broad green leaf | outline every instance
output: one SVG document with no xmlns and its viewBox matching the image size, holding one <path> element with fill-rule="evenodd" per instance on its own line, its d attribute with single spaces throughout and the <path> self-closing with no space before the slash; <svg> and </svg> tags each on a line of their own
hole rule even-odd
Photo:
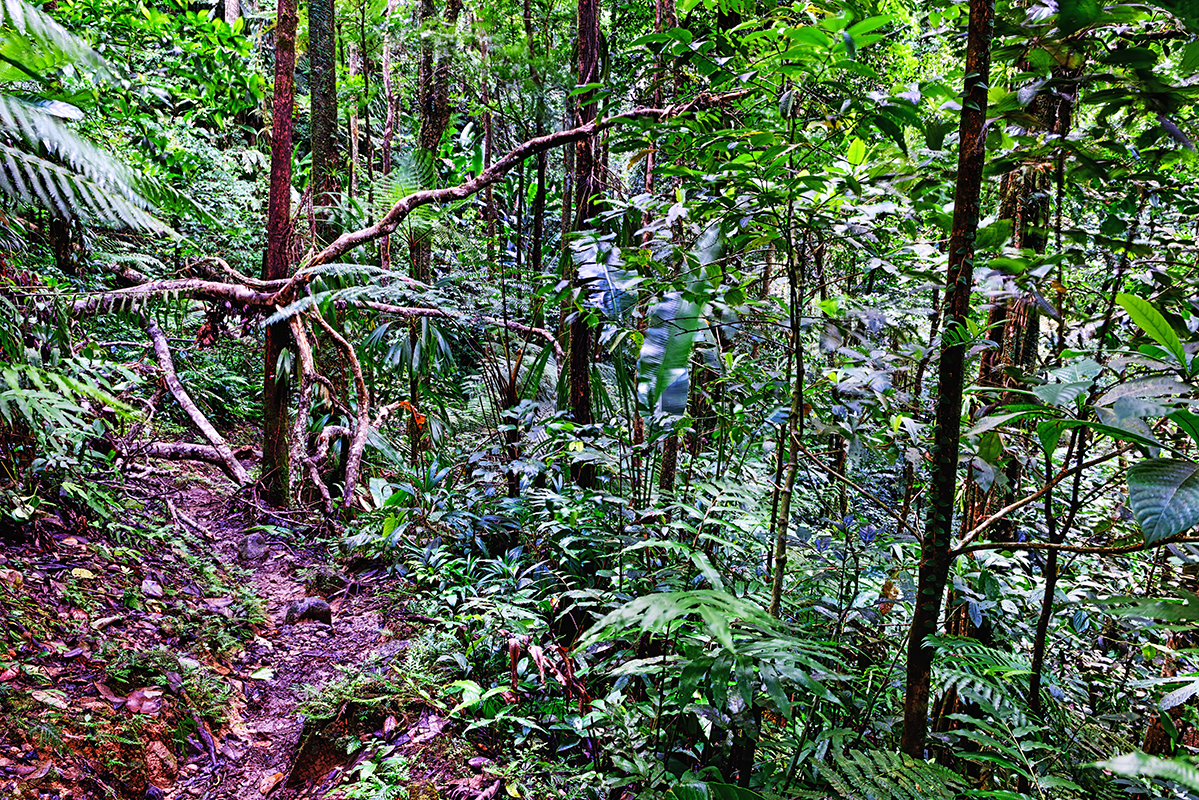
<svg viewBox="0 0 1199 800">
<path fill-rule="evenodd" d="M 1160 458 L 1143 461 L 1130 468 L 1127 476 L 1131 509 L 1142 530 L 1145 543 L 1150 544 L 1184 532 L 1199 523 L 1199 464 L 1181 460 Z"/>
<path fill-rule="evenodd" d="M 1172 420 L 1196 442 L 1199 443 L 1199 416 L 1185 409 L 1179 409 L 1168 416 Z"/>
<path fill-rule="evenodd" d="M 666 800 L 765 800 L 761 794 L 735 785 L 719 783 L 704 783 L 696 782 L 676 785 L 669 790 L 666 795 Z"/>
<path fill-rule="evenodd" d="M 1099 768 L 1108 770 L 1116 774 L 1129 777 L 1144 777 L 1161 778 L 1175 782 L 1191 789 L 1199 790 L 1199 769 L 1189 761 L 1178 759 L 1163 759 L 1147 755 L 1142 752 L 1135 752 L 1113 758 L 1095 765 Z"/>
<path fill-rule="evenodd" d="M 644 409 L 678 415 L 685 413 L 689 384 L 689 363 L 700 321 L 700 309 L 697 304 L 684 298 L 681 292 L 672 292 L 651 308 L 638 361 L 638 398 Z"/>
<path fill-rule="evenodd" d="M 1128 314 L 1135 324 L 1172 354 L 1184 367 L 1188 365 L 1188 360 L 1179 338 L 1162 314 L 1148 301 L 1135 295 L 1123 293 L 1117 295 L 1117 301 Z"/>
<path fill-rule="evenodd" d="M 1056 383 L 1033 387 L 1031 392 L 1048 405 L 1067 407 L 1073 404 L 1075 400 L 1089 390 L 1093 381 L 1085 380 L 1067 383 Z"/>
</svg>

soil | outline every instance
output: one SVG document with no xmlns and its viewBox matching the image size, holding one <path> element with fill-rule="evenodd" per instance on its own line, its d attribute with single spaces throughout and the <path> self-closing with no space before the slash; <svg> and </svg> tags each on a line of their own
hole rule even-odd
<svg viewBox="0 0 1199 800">
<path fill-rule="evenodd" d="M 304 544 L 277 518 L 258 532 L 269 551 L 254 564 L 238 558 L 249 529 L 264 519 L 231 496 L 234 487 L 218 474 L 189 467 L 187 475 L 163 476 L 147 496 L 147 509 L 160 504 L 171 514 L 173 534 L 154 552 L 97 535 L 77 515 L 42 521 L 22 543 L 7 546 L 0 557 L 0 607 L 6 607 L 7 638 L 0 645 L 0 796 L 18 798 L 150 797 L 171 800 L 282 800 L 342 796 L 363 761 L 396 752 L 407 756 L 410 794 L 440 797 L 439 790 L 483 784 L 466 764 L 476 753 L 454 733 L 441 705 L 406 700 L 367 714 L 347 698 L 329 714 L 305 721 L 304 706 L 350 675 L 394 673 L 416 632 L 396 597 L 403 587 L 379 570 L 348 574 L 331 562 L 323 546 Z M 285 622 L 292 602 L 324 595 L 333 624 L 316 621 Z M 237 643 L 214 649 L 196 630 L 239 636 Z M 177 539 L 187 538 L 191 555 L 181 551 Z M 229 589 L 224 596 L 211 597 L 212 586 Z"/>
</svg>

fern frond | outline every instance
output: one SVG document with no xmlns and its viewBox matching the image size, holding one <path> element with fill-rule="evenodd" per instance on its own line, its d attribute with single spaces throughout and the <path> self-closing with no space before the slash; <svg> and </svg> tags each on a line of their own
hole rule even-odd
<svg viewBox="0 0 1199 800">
<path fill-rule="evenodd" d="M 13 61 L 22 61 L 22 53 L 45 60 L 47 52 L 57 57 L 58 61 L 84 66 L 99 74 L 108 75 L 108 68 L 103 57 L 85 42 L 69 32 L 47 14 L 22 0 L 0 0 L 0 31 L 16 31 L 17 36 L 5 36 L 6 56 Z"/>
<path fill-rule="evenodd" d="M 937 765 L 915 760 L 908 756 L 881 750 L 848 752 L 830 751 L 828 762 L 821 768 L 821 775 L 843 800 L 951 800 L 967 786 L 960 778 L 950 771 Z"/>
<path fill-rule="evenodd" d="M 68 218 L 89 222 L 124 226 L 164 233 L 169 229 L 139 204 L 108 185 L 101 184 L 75 172 L 13 147 L 0 145 L 0 191 L 19 203 L 39 206 Z"/>
</svg>

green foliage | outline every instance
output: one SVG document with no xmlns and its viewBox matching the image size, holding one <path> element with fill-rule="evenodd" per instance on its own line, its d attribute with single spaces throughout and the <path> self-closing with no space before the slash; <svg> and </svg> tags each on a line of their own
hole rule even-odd
<svg viewBox="0 0 1199 800">
<path fill-rule="evenodd" d="M 1134 465 L 1128 469 L 1129 503 L 1141 527 L 1145 542 L 1149 544 L 1177 535 L 1199 524 L 1199 464 L 1172 459 L 1150 459 Z"/>
<path fill-rule="evenodd" d="M 930 800 L 935 797 L 949 800 L 956 797 L 966 786 L 966 782 L 950 771 L 937 765 L 915 760 L 905 755 L 879 750 L 842 752 L 832 749 L 828 762 L 822 770 L 822 775 L 843 800 Z"/>
</svg>

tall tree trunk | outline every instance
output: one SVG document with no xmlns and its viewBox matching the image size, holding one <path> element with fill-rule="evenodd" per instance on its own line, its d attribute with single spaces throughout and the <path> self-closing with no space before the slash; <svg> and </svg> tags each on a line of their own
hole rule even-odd
<svg viewBox="0 0 1199 800">
<path fill-rule="evenodd" d="M 570 409 L 573 420 L 580 425 L 592 425 L 591 369 L 592 331 L 585 314 L 577 310 L 570 325 L 569 383 L 570 387 Z M 590 136 L 576 143 L 574 164 L 576 209 L 574 230 L 582 230 L 597 212 L 597 199 L 600 189 L 595 138 Z M 599 49 L 600 43 L 599 0 L 577 0 L 578 46 L 578 86 L 599 81 Z M 594 90 L 578 95 L 576 123 L 582 125 L 593 122 L 598 115 Z M 572 471 L 576 485 L 587 489 L 594 484 L 594 467 L 588 462 L 576 466 Z M 585 287 L 579 285 L 576 276 L 576 288 L 585 292 Z"/>
<path fill-rule="evenodd" d="M 393 45 L 390 29 L 390 21 L 397 9 L 399 0 L 388 0 L 383 37 L 381 59 L 381 67 L 386 113 L 383 132 L 380 145 L 382 162 L 381 169 L 383 175 L 390 175 L 392 167 L 392 143 L 395 133 L 397 114 L 397 102 L 392 83 L 392 49 Z M 391 269 L 390 234 L 380 238 L 379 245 L 380 266 L 385 271 Z"/>
<path fill-rule="evenodd" d="M 419 69 L 419 124 L 416 146 L 417 167 L 420 179 L 425 188 L 433 188 L 436 180 L 436 162 L 442 138 L 448 125 L 450 114 L 449 80 L 452 61 L 452 48 L 436 47 L 436 37 L 426 31 L 422 39 Z M 441 23 L 446 30 L 453 30 L 463 6 L 461 0 L 446 0 L 443 14 L 439 16 L 433 0 L 421 0 L 421 21 L 426 30 L 435 23 Z M 427 236 L 422 236 L 409 248 L 412 255 L 411 276 L 421 281 L 429 281 L 432 273 L 432 255 L 431 242 Z"/>
<path fill-rule="evenodd" d="M 353 200 L 358 196 L 359 186 L 359 154 L 360 134 L 357 96 L 355 97 L 350 111 L 348 128 L 350 144 L 349 175 L 349 200 Z M 347 72 L 351 79 L 358 74 L 360 67 L 360 55 L 358 47 L 351 38 L 347 42 L 346 46 Z"/>
<path fill-rule="evenodd" d="M 946 304 L 947 312 L 938 368 L 938 396 L 932 452 L 934 463 L 930 484 L 930 512 L 923 536 L 915 610 L 908 639 L 907 678 L 902 749 L 914 758 L 923 758 L 927 733 L 933 651 L 926 645 L 926 638 L 936 633 L 951 562 L 951 551 L 967 349 L 966 328 L 973 288 L 973 262 L 985 152 L 985 124 L 990 71 L 990 48 L 994 23 L 994 0 L 970 0 L 965 73 L 966 81 L 959 131 L 959 155 L 954 214 L 950 239 Z"/>
<path fill-rule="evenodd" d="M 228 25 L 232 26 L 241 15 L 241 10 L 239 0 L 224 0 L 223 7 L 223 16 L 224 20 Z"/>
<path fill-rule="evenodd" d="M 316 235 L 322 247 L 337 237 L 332 217 L 332 207 L 335 201 L 334 194 L 338 188 L 339 156 L 336 147 L 336 134 L 338 122 L 335 59 L 335 17 L 333 0 L 309 0 L 308 18 L 309 34 L 312 175 L 311 182 L 314 212 L 316 219 Z"/>
<path fill-rule="evenodd" d="M 293 127 L 295 36 L 297 24 L 297 0 L 278 0 L 277 12 L 270 182 L 267 228 L 267 248 L 264 260 L 263 279 L 268 280 L 284 279 L 290 275 L 291 204 L 291 170 Z M 276 380 L 277 364 L 288 343 L 289 323 L 281 322 L 267 327 L 264 358 L 263 413 L 263 489 L 266 502 L 279 507 L 288 506 L 288 500 L 287 377 Z"/>
</svg>

